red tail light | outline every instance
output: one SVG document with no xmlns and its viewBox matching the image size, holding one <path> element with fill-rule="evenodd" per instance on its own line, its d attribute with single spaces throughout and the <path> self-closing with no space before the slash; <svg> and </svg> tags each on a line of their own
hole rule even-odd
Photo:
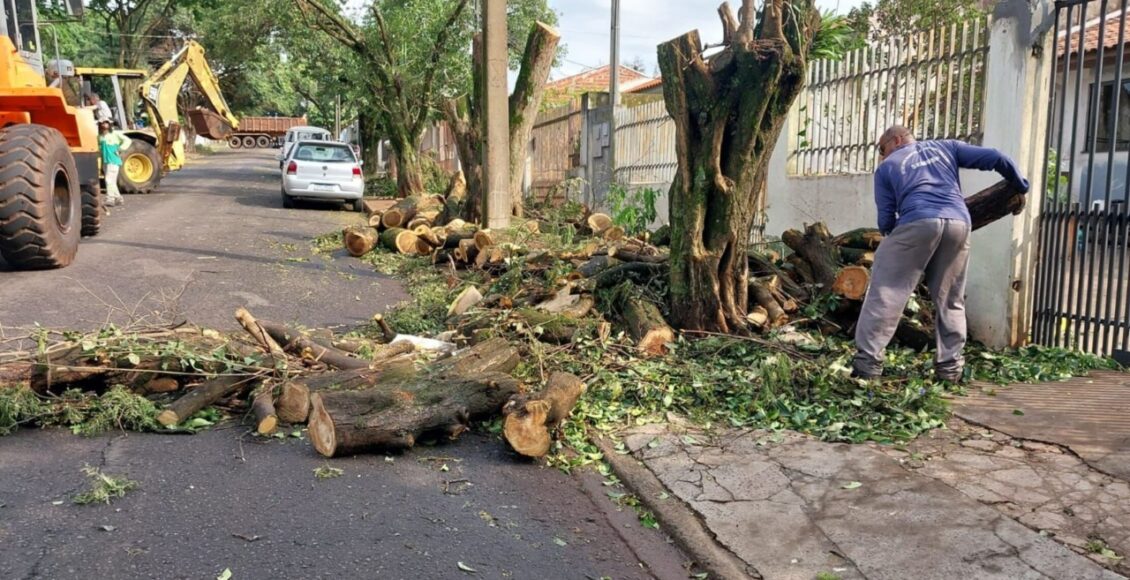
<svg viewBox="0 0 1130 580">
<path fill-rule="evenodd" d="M 291 161 L 288 165 L 286 171 L 287 175 L 292 175 L 296 174 L 298 167 L 296 161 Z"/>
<path fill-rule="evenodd" d="M 362 171 L 360 167 L 356 166 L 355 165 L 352 169 L 352 174 L 355 178 L 359 178 L 362 177 Z"/>
</svg>

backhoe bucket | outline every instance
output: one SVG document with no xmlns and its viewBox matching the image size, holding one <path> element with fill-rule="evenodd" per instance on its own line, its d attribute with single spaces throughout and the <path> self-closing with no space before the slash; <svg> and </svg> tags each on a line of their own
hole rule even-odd
<svg viewBox="0 0 1130 580">
<path fill-rule="evenodd" d="M 225 140 L 232 132 L 232 127 L 230 123 L 220 115 L 210 110 L 201 108 L 199 108 L 189 111 L 189 117 L 196 134 L 216 141 Z"/>
</svg>

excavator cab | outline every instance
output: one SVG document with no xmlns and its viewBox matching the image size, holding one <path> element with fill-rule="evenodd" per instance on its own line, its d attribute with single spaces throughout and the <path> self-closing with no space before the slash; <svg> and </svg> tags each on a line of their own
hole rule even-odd
<svg viewBox="0 0 1130 580">
<path fill-rule="evenodd" d="M 60 86 L 48 86 L 39 36 L 36 0 L 1 0 L 0 5 L 0 165 L 6 176 L 0 183 L 0 255 L 11 268 L 40 269 L 63 267 L 74 261 L 80 236 L 98 233 L 103 213 L 98 177 L 99 170 L 97 132 L 92 111 L 68 105 Z M 69 0 L 68 9 L 81 11 L 81 0 Z"/>
</svg>

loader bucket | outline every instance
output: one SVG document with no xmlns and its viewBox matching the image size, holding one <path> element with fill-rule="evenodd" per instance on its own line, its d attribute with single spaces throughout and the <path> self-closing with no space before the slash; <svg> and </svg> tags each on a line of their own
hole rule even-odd
<svg viewBox="0 0 1130 580">
<path fill-rule="evenodd" d="M 232 133 L 232 127 L 230 123 L 220 115 L 210 110 L 201 108 L 198 108 L 193 110 L 189 111 L 189 117 L 196 133 L 201 136 L 214 140 L 224 140 Z"/>
</svg>

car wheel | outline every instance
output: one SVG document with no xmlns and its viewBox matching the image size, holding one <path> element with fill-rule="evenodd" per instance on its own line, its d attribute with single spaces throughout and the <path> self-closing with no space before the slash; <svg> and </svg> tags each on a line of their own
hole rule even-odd
<svg viewBox="0 0 1130 580">
<path fill-rule="evenodd" d="M 365 212 L 364 199 L 357 199 L 352 202 L 352 207 L 353 211 L 361 212 Z"/>
<path fill-rule="evenodd" d="M 295 206 L 294 202 L 294 198 L 286 193 L 284 189 L 281 192 L 282 200 L 282 204 L 283 208 L 289 209 L 293 209 Z"/>
</svg>

